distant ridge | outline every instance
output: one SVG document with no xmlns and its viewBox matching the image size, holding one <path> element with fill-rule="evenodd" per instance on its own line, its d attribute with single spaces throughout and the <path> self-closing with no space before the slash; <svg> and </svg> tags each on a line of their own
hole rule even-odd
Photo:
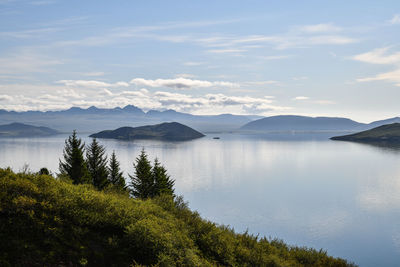
<svg viewBox="0 0 400 267">
<path fill-rule="evenodd" d="M 204 136 L 203 134 L 185 125 L 175 122 L 168 123 L 163 123 L 155 125 L 151 125 L 136 127 L 122 127 L 115 130 L 110 130 L 102 131 L 98 133 L 90 135 L 90 137 L 115 139 L 124 140 L 147 139 L 152 139 L 172 141 L 185 141 L 194 139 L 199 138 Z"/>
<path fill-rule="evenodd" d="M 348 141 L 358 142 L 371 143 L 377 143 L 381 142 L 388 143 L 400 143 L 400 123 L 394 123 L 390 124 L 381 126 L 365 131 L 353 134 L 341 136 L 332 137 L 331 140 Z"/>
<path fill-rule="evenodd" d="M 10 123 L 12 124 L 0 125 L 0 137 L 29 137 L 48 136 L 58 134 L 59 132 L 53 129 L 46 127 L 38 127 L 26 124 L 20 123 Z"/>
<path fill-rule="evenodd" d="M 215 115 L 197 115 L 171 110 L 150 110 L 146 112 L 136 106 L 128 105 L 124 107 L 108 108 L 100 108 L 93 106 L 88 108 L 72 107 L 66 110 L 52 111 L 26 111 L 20 112 L 0 110 L 0 124 L 12 122 L 23 122 L 28 121 L 34 124 L 44 124 L 64 132 L 70 132 L 75 129 L 80 132 L 88 132 L 93 133 L 105 129 L 114 129 L 126 125 L 138 126 L 148 124 L 156 124 L 174 121 L 202 131 L 232 131 L 237 129 L 255 118 L 259 118 L 259 116 L 252 116 L 227 114 Z"/>
<path fill-rule="evenodd" d="M 331 117 L 311 117 L 291 115 L 280 115 L 278 116 L 273 116 L 260 119 L 252 121 L 248 123 L 241 127 L 241 130 L 260 131 L 346 131 L 350 130 L 361 129 L 367 125 L 345 118 Z"/>
<path fill-rule="evenodd" d="M 400 123 L 400 117 L 396 117 L 372 122 L 368 124 L 354 121 L 350 119 L 337 117 L 312 117 L 292 115 L 283 115 L 267 117 L 255 115 L 238 115 L 230 114 L 208 115 L 197 115 L 176 111 L 171 109 L 167 110 L 150 110 L 146 112 L 139 108 L 133 105 L 128 105 L 124 107 L 108 108 L 100 108 L 93 106 L 88 108 L 72 107 L 66 110 L 52 111 L 25 111 L 21 112 L 0 110 L 0 124 L 4 124 L 12 122 L 28 122 L 35 125 L 46 125 L 64 132 L 70 132 L 75 129 L 80 132 L 86 132 L 91 133 L 100 131 L 104 129 L 114 129 L 126 125 L 139 126 L 147 124 L 156 124 L 167 122 L 175 121 L 204 132 L 213 132 L 254 131 L 346 131 L 353 132 L 370 129 L 381 125 L 398 122 Z"/>
</svg>

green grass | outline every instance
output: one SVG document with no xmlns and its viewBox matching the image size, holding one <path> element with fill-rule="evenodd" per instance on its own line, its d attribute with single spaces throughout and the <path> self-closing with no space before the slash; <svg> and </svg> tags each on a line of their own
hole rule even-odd
<svg viewBox="0 0 400 267">
<path fill-rule="evenodd" d="M 227 227 L 217 225 L 201 218 L 198 213 L 190 211 L 182 199 L 164 196 L 149 200 L 132 199 L 126 194 L 109 191 L 98 191 L 89 185 L 73 185 L 67 180 L 61 180 L 45 175 L 15 173 L 8 169 L 0 169 L 0 241 L 0 266 L 128 266 L 132 265 L 163 266 L 354 266 L 346 261 L 328 256 L 326 252 L 308 248 L 287 246 L 283 241 L 256 237 L 245 233 L 239 234 Z"/>
</svg>

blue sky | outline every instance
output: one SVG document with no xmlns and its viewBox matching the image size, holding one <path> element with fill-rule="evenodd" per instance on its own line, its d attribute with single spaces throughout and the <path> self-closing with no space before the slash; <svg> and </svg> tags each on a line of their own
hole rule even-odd
<svg viewBox="0 0 400 267">
<path fill-rule="evenodd" d="M 223 113 L 272 115 L 287 114 L 338 116 L 348 117 L 365 122 L 400 115 L 400 2 L 396 1 L 141 1 L 114 1 L 0 0 L 0 108 L 11 110 L 59 110 L 73 106 L 88 107 L 92 105 L 107 108 L 132 104 L 144 109 L 170 109 L 197 114 L 214 114 Z"/>
</svg>

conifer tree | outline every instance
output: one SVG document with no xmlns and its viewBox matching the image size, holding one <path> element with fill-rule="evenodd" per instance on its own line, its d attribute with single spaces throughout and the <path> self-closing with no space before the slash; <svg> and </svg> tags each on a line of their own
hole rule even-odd
<svg viewBox="0 0 400 267">
<path fill-rule="evenodd" d="M 146 153 L 144 149 L 142 149 L 141 154 L 136 158 L 136 162 L 134 164 L 134 175 L 129 175 L 131 181 L 130 188 L 131 186 L 131 191 L 134 197 L 139 198 L 145 199 L 151 197 L 152 197 L 154 188 L 154 181 L 153 176 L 151 171 L 152 169 L 151 164 Z"/>
<path fill-rule="evenodd" d="M 96 138 L 94 138 L 91 143 L 87 148 L 86 152 L 87 164 L 88 170 L 92 180 L 92 184 L 97 188 L 101 190 L 108 184 L 108 179 L 107 158 L 105 155 L 105 148 L 97 142 Z"/>
<path fill-rule="evenodd" d="M 65 145 L 63 153 L 63 160 L 60 159 L 59 164 L 59 169 L 61 173 L 69 176 L 72 180 L 74 184 L 90 183 L 90 176 L 88 172 L 86 163 L 83 156 L 84 152 L 84 144 L 82 144 L 82 140 L 76 136 L 76 131 L 74 130 L 72 134 L 69 138 L 65 140 Z"/>
<path fill-rule="evenodd" d="M 120 164 L 117 159 L 116 156 L 115 152 L 114 150 L 111 156 L 108 168 L 109 176 L 108 178 L 109 182 L 110 183 L 121 189 L 125 189 L 126 187 L 125 178 L 124 180 L 123 174 L 120 170 Z"/>
<path fill-rule="evenodd" d="M 154 185 L 153 196 L 161 195 L 162 194 L 166 194 L 173 195 L 174 191 L 173 187 L 175 181 L 171 179 L 166 170 L 164 166 L 161 165 L 157 158 L 154 160 L 154 164 L 152 168 L 152 174 L 154 182 Z"/>
</svg>

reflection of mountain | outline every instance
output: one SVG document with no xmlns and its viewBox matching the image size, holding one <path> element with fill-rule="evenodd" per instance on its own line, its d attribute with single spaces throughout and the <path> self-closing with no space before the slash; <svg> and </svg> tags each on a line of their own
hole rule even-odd
<svg viewBox="0 0 400 267">
<path fill-rule="evenodd" d="M 331 139 L 333 140 L 348 141 L 368 143 L 376 144 L 380 144 L 380 143 L 389 145 L 392 144 L 400 144 L 400 123 L 394 123 L 377 127 L 370 130 L 348 135 L 332 137 Z"/>
<path fill-rule="evenodd" d="M 122 127 L 115 130 L 108 130 L 93 134 L 89 137 L 103 138 L 118 139 L 123 140 L 146 139 L 152 139 L 174 141 L 185 141 L 203 137 L 204 135 L 197 131 L 191 128 L 179 123 L 175 122 L 169 123 L 164 123 L 156 125 L 151 125 L 132 128 L 133 127 Z"/>
<path fill-rule="evenodd" d="M 38 127 L 30 125 L 19 123 L 13 123 L 5 125 L 0 125 L 0 137 L 32 137 L 45 136 L 54 135 L 58 133 L 56 130 L 50 128 L 44 127 Z"/>
<path fill-rule="evenodd" d="M 0 110 L 0 123 L 7 123 L 16 121 L 44 125 L 61 130 L 65 132 L 69 132 L 75 129 L 81 132 L 94 132 L 106 129 L 114 129 L 124 125 L 137 126 L 175 121 L 203 131 L 230 131 L 234 130 L 256 118 L 261 118 L 258 116 L 247 116 L 227 114 L 215 115 L 195 115 L 179 112 L 172 110 L 161 111 L 151 110 L 145 113 L 141 109 L 131 105 L 121 108 L 105 109 L 93 107 L 86 109 L 75 107 L 61 111 L 53 111 L 41 112 L 37 111 L 17 112 Z"/>
</svg>

